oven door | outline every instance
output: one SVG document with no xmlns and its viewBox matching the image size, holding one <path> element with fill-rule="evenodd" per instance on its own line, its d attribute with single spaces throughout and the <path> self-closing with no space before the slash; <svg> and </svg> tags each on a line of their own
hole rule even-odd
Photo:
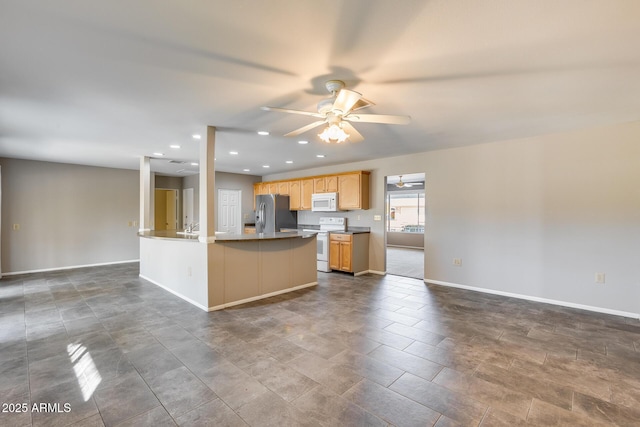
<svg viewBox="0 0 640 427">
<path fill-rule="evenodd" d="M 317 261 L 327 261 L 328 263 L 329 257 L 329 247 L 328 249 L 329 233 L 327 232 L 319 232 L 317 235 Z"/>
</svg>

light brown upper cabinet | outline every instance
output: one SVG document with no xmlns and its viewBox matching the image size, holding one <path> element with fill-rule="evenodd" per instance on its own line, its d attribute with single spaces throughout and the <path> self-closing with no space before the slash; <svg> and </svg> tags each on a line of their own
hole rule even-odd
<svg viewBox="0 0 640 427">
<path fill-rule="evenodd" d="M 300 210 L 311 210 L 311 202 L 312 196 L 314 189 L 314 179 L 301 179 L 300 182 Z"/>
<path fill-rule="evenodd" d="M 281 194 L 290 196 L 290 210 L 311 210 L 311 199 L 313 193 L 320 193 L 335 192 L 339 193 L 338 199 L 339 209 L 346 210 L 369 209 L 369 171 L 357 171 L 343 173 L 339 175 L 327 175 L 301 178 L 293 181 L 278 181 L 258 183 L 254 184 L 254 196 L 260 194 Z"/>
<path fill-rule="evenodd" d="M 346 210 L 369 209 L 369 179 L 370 173 L 365 171 L 359 171 L 350 173 L 338 175 L 338 201 L 339 209 Z"/>
<path fill-rule="evenodd" d="M 301 188 L 300 181 L 292 181 L 288 183 L 290 200 L 290 210 L 301 210 Z"/>
<path fill-rule="evenodd" d="M 321 193 L 338 192 L 338 181 L 336 175 L 327 175 L 329 176 L 315 177 L 313 180 L 314 184 L 314 188 L 313 193 Z"/>
<path fill-rule="evenodd" d="M 286 181 L 282 182 L 278 182 L 277 185 L 277 190 L 276 194 L 287 195 L 291 194 L 290 193 L 290 183 L 289 181 Z"/>
</svg>

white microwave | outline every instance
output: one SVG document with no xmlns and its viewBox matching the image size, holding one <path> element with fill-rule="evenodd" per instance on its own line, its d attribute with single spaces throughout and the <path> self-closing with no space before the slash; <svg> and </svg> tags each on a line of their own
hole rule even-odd
<svg viewBox="0 0 640 427">
<path fill-rule="evenodd" d="M 333 212 L 338 211 L 338 193 L 332 192 L 334 193 L 318 193 L 312 194 L 312 199 L 311 210 L 317 212 Z"/>
</svg>

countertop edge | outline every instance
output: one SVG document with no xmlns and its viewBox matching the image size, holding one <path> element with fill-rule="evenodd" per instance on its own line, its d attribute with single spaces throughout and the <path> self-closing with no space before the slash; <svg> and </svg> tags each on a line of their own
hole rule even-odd
<svg viewBox="0 0 640 427">
<path fill-rule="evenodd" d="M 221 242 L 258 241 L 297 238 L 311 238 L 315 236 L 316 232 L 283 232 L 264 234 L 237 234 L 221 235 L 215 236 L 214 243 Z M 157 234 L 153 232 L 146 232 L 142 233 L 138 233 L 138 237 L 153 239 L 178 241 L 199 242 L 199 236 L 195 236 L 179 235 L 175 233 L 168 233 L 164 232 Z"/>
</svg>

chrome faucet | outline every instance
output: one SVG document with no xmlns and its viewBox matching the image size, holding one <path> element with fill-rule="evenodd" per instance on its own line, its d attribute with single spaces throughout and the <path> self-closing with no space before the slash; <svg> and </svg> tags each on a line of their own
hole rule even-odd
<svg viewBox="0 0 640 427">
<path fill-rule="evenodd" d="M 188 233 L 190 233 L 194 232 L 197 227 L 199 227 L 199 224 L 197 223 L 191 223 L 189 224 L 188 224 L 186 229 L 184 230 Z"/>
</svg>

